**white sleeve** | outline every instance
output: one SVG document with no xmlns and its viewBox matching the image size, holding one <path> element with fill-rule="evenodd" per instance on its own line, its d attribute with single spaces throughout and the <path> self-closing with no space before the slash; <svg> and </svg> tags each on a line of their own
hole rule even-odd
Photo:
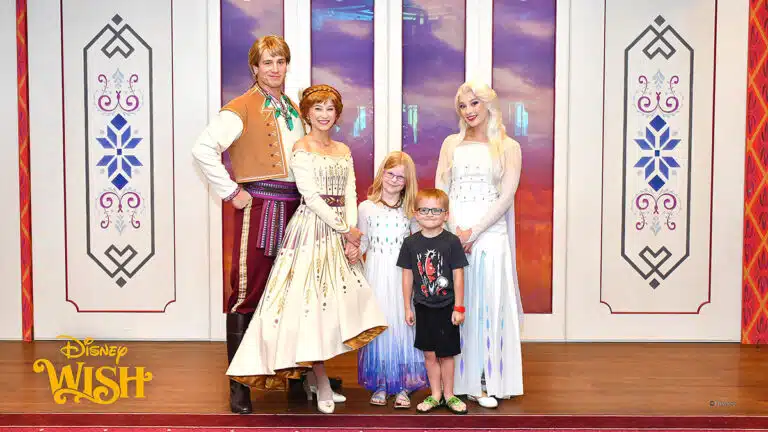
<svg viewBox="0 0 768 432">
<path fill-rule="evenodd" d="M 446 138 L 441 146 L 435 177 L 435 188 L 440 189 L 450 196 L 451 178 L 448 167 L 451 161 L 447 159 L 451 158 L 449 147 L 449 137 Z"/>
<path fill-rule="evenodd" d="M 321 196 L 319 188 L 315 180 L 312 165 L 312 156 L 307 152 L 303 150 L 297 150 L 292 153 L 291 160 L 291 168 L 294 174 L 296 185 L 307 207 L 312 211 L 325 223 L 338 232 L 345 233 L 350 230 L 349 226 L 335 210 L 329 206 Z"/>
<path fill-rule="evenodd" d="M 499 198 L 486 212 L 478 223 L 471 227 L 472 233 L 468 241 L 471 242 L 475 241 L 478 236 L 502 217 L 513 204 L 520 179 L 522 159 L 520 144 L 510 138 L 504 142 L 504 171 L 501 181 L 501 194 Z"/>
<path fill-rule="evenodd" d="M 232 195 L 238 189 L 238 184 L 232 180 L 221 159 L 221 153 L 227 149 L 235 140 L 239 138 L 243 130 L 243 124 L 241 119 L 231 111 L 224 110 L 218 113 L 200 135 L 192 148 L 192 155 L 216 194 L 223 199 Z"/>
<path fill-rule="evenodd" d="M 354 169 L 354 163 L 351 155 L 348 160 L 348 171 L 345 195 L 345 202 L 346 222 L 350 227 L 358 225 L 358 212 L 356 186 L 356 177 Z"/>
<path fill-rule="evenodd" d="M 368 217 L 371 216 L 374 205 L 371 201 L 365 200 L 358 206 L 357 227 L 362 233 L 360 248 L 361 254 L 364 254 L 370 246 L 368 221 Z"/>
</svg>

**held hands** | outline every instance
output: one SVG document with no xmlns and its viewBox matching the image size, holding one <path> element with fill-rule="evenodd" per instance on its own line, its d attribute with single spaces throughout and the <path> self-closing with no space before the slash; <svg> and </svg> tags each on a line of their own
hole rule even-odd
<svg viewBox="0 0 768 432">
<path fill-rule="evenodd" d="M 459 238 L 464 249 L 465 253 L 471 253 L 472 245 L 473 247 L 474 242 L 468 242 L 468 241 L 472 234 L 472 229 L 470 228 L 466 230 L 462 230 L 458 225 L 456 228 L 456 234 Z"/>
<path fill-rule="evenodd" d="M 345 255 L 350 263 L 351 264 L 355 264 L 359 261 L 360 257 L 360 247 L 356 246 L 349 242 L 345 243 Z"/>
<path fill-rule="evenodd" d="M 360 248 L 360 240 L 363 233 L 355 227 L 351 227 L 349 231 L 342 234 L 345 241 L 344 249 L 345 255 L 350 263 L 351 264 L 355 264 L 359 261 L 361 257 Z"/>
<path fill-rule="evenodd" d="M 463 323 L 464 322 L 465 314 L 461 312 L 453 311 L 452 314 L 451 320 L 453 325 L 457 326 Z"/>
<path fill-rule="evenodd" d="M 405 311 L 405 320 L 408 326 L 413 326 L 415 321 L 414 316 L 412 309 L 408 308 Z"/>
<path fill-rule="evenodd" d="M 353 244 L 357 248 L 360 244 L 360 239 L 362 235 L 361 231 L 355 227 L 351 227 L 350 231 L 343 234 L 344 237 L 348 244 Z"/>
<path fill-rule="evenodd" d="M 252 196 L 246 191 L 241 189 L 237 194 L 231 201 L 231 203 L 236 209 L 241 210 L 247 206 L 252 200 Z"/>
</svg>

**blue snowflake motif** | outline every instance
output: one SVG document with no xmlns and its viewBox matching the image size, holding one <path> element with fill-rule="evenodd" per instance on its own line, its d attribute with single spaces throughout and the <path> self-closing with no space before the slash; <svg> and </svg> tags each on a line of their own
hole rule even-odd
<svg viewBox="0 0 768 432">
<path fill-rule="evenodd" d="M 96 138 L 102 147 L 107 150 L 107 154 L 96 165 L 102 167 L 106 166 L 111 183 L 121 191 L 128 183 L 132 175 L 132 168 L 140 166 L 143 166 L 137 157 L 131 154 L 135 148 L 142 140 L 142 138 L 131 136 L 131 127 L 122 115 L 117 114 L 110 122 L 107 126 L 107 137 L 102 137 Z"/>
<path fill-rule="evenodd" d="M 656 191 L 663 187 L 670 177 L 670 169 L 681 167 L 673 156 L 665 156 L 666 152 L 673 151 L 680 142 L 680 139 L 670 139 L 670 132 L 667 124 L 662 117 L 657 115 L 650 122 L 646 130 L 646 138 L 634 139 L 641 149 L 651 153 L 652 154 L 642 156 L 634 166 L 634 168 L 644 168 L 645 178 L 650 186 Z"/>
</svg>

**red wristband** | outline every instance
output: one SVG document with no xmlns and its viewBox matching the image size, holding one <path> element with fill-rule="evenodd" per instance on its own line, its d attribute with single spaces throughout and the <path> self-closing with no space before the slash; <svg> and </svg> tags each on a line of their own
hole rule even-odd
<svg viewBox="0 0 768 432">
<path fill-rule="evenodd" d="M 465 307 L 463 306 L 454 306 L 453 310 L 457 312 L 464 313 L 465 313 Z"/>
</svg>

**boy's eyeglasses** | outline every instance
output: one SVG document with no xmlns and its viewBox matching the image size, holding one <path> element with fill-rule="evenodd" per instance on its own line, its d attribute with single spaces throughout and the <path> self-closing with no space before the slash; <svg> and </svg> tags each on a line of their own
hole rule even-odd
<svg viewBox="0 0 768 432">
<path fill-rule="evenodd" d="M 423 215 L 434 214 L 432 215 L 438 216 L 447 211 L 447 210 L 440 208 L 426 208 L 422 207 L 417 209 L 420 214 Z"/>
<path fill-rule="evenodd" d="M 405 182 L 406 178 L 403 176 L 397 175 L 388 171 L 384 173 L 384 174 L 387 179 L 391 181 L 401 182 Z"/>
</svg>

